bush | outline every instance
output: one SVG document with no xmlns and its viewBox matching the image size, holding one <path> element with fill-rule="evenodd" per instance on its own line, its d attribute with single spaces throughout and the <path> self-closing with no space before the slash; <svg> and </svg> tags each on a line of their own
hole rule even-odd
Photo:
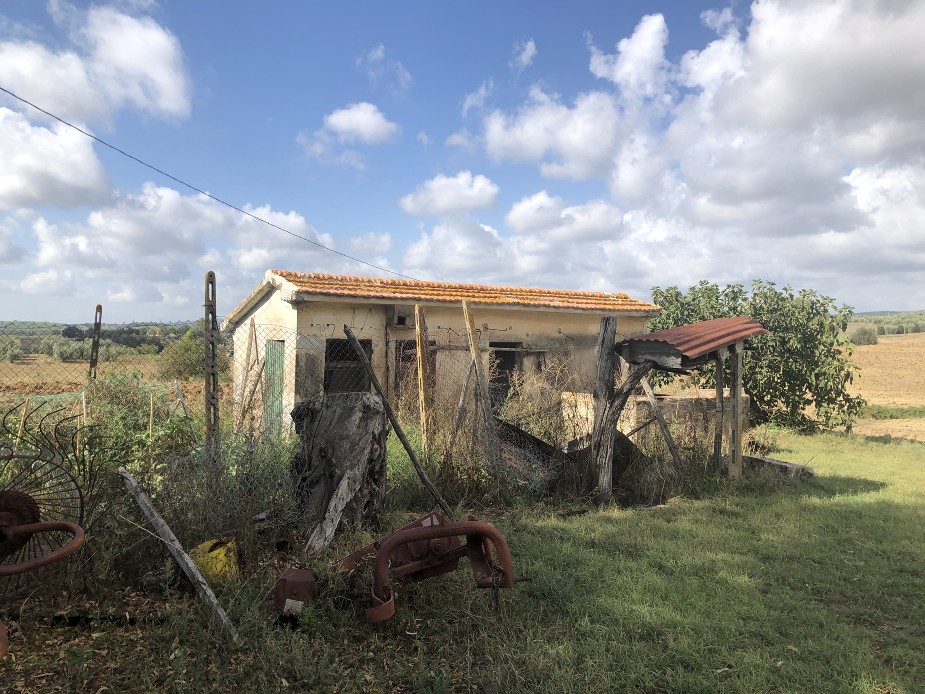
<svg viewBox="0 0 925 694">
<path fill-rule="evenodd" d="M 874 345 L 878 343 L 878 330 L 871 326 L 866 326 L 855 329 L 850 335 L 850 340 L 856 345 Z"/>
<path fill-rule="evenodd" d="M 167 380 L 177 379 L 184 380 L 203 377 L 206 369 L 206 351 L 203 326 L 204 321 L 200 320 L 195 327 L 191 328 L 179 339 L 166 345 L 160 356 L 157 371 L 157 376 L 162 379 Z M 229 367 L 229 355 L 222 349 L 218 349 L 217 362 L 219 374 L 227 374 Z"/>
<path fill-rule="evenodd" d="M 7 336 L 5 337 L 0 337 L 0 360 L 8 361 L 12 362 L 21 357 L 22 353 L 21 339 Z"/>
</svg>

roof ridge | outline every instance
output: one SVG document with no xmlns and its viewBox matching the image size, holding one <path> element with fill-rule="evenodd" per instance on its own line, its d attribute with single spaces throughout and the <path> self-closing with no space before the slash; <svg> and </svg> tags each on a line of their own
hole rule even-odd
<svg viewBox="0 0 925 694">
<path fill-rule="evenodd" d="M 282 277 L 293 276 L 300 279 L 311 279 L 354 282 L 360 284 L 413 287 L 418 286 L 437 286 L 469 290 L 503 292 L 538 292 L 547 295 L 558 295 L 572 297 L 585 296 L 591 298 L 610 297 L 631 299 L 625 292 L 605 292 L 585 290 L 558 289 L 505 285 L 491 285 L 471 283 L 450 282 L 435 280 L 416 280 L 348 275 L 273 269 L 269 271 Z"/>
</svg>

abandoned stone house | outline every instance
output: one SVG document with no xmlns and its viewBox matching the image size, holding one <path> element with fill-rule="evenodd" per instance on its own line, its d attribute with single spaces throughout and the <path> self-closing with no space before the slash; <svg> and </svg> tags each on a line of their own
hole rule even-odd
<svg viewBox="0 0 925 694">
<path fill-rule="evenodd" d="M 288 424 L 288 413 L 297 401 L 322 393 L 369 390 L 371 384 L 342 330 L 348 324 L 369 356 L 375 372 L 389 399 L 399 396 L 408 379 L 416 370 L 415 305 L 424 307 L 430 347 L 428 356 L 437 390 L 454 374 L 464 373 L 470 361 L 462 300 L 470 302 L 484 366 L 492 365 L 492 393 L 501 398 L 514 372 L 542 369 L 549 354 L 568 354 L 569 363 L 590 387 L 594 380 L 597 336 L 602 315 L 616 316 L 618 338 L 643 334 L 646 320 L 659 310 L 656 306 L 616 293 L 510 287 L 268 270 L 263 280 L 222 322 L 222 331 L 233 336 L 234 387 L 238 404 L 245 395 L 256 364 L 261 372 L 261 409 L 264 428 Z"/>
</svg>

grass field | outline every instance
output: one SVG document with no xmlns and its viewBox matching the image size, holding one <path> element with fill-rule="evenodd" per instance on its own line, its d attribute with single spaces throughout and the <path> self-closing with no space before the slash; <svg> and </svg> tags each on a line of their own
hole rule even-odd
<svg viewBox="0 0 925 694">
<path fill-rule="evenodd" d="M 854 431 L 862 435 L 875 436 L 889 436 L 913 439 L 925 442 L 925 417 L 915 411 L 925 405 L 925 332 L 912 334 L 879 336 L 878 344 L 858 346 L 851 360 L 860 367 L 861 371 L 851 388 L 852 392 L 861 395 L 872 405 L 893 409 L 897 417 L 890 419 L 885 418 L 863 417 L 855 424 Z"/>
<path fill-rule="evenodd" d="M 832 434 L 809 437 L 770 431 L 779 457 L 812 465 L 820 476 L 807 482 L 789 482 L 761 473 L 742 486 L 721 482 L 701 499 L 677 499 L 660 508 L 591 510 L 581 506 L 521 507 L 488 516 L 508 535 L 518 572 L 533 579 L 502 593 L 502 614 L 493 613 L 489 594 L 475 590 L 467 569 L 399 591 L 397 616 L 378 626 L 365 625 L 325 566 L 317 567 L 329 578 L 297 629 L 275 628 L 268 602 L 269 570 L 253 577 L 250 590 L 220 594 L 241 632 L 241 645 L 231 646 L 211 627 L 205 610 L 181 595 L 165 602 L 131 593 L 114 596 L 114 605 L 71 606 L 72 614 L 105 612 L 109 619 L 43 619 L 33 616 L 30 600 L 10 620 L 12 651 L 0 665 L 4 691 L 306 692 L 310 691 L 377 692 L 857 692 L 875 694 L 925 691 L 925 578 L 921 564 L 925 551 L 925 445 Z"/>
</svg>

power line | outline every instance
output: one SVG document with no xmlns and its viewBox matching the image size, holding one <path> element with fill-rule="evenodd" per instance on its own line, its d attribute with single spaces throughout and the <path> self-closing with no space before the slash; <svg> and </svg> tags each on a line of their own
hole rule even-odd
<svg viewBox="0 0 925 694">
<path fill-rule="evenodd" d="M 416 278 L 405 275 L 393 270 L 357 258 L 295 233 L 217 197 L 111 144 L 54 114 L 25 99 L 0 85 L 1 91 L 68 127 L 73 129 L 89 138 L 110 149 L 218 203 L 296 238 L 300 239 L 320 248 L 363 265 L 392 274 L 405 279 L 415 280 Z"/>
</svg>

